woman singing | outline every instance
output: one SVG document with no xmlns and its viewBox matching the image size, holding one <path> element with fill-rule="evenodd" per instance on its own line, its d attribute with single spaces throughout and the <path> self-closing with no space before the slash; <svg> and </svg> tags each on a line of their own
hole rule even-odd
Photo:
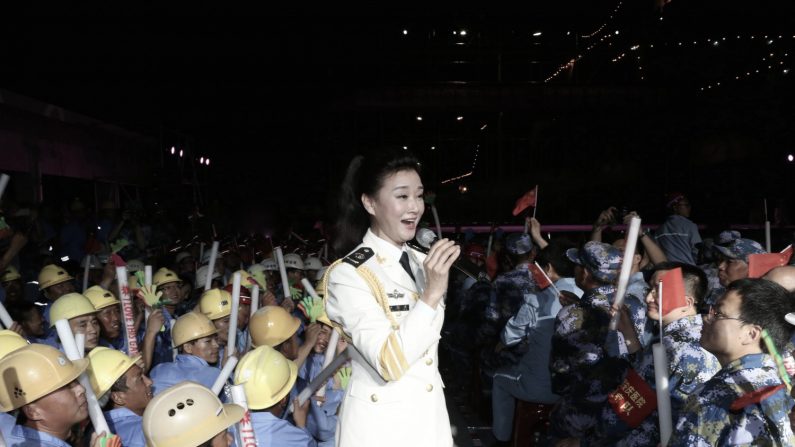
<svg viewBox="0 0 795 447">
<path fill-rule="evenodd" d="M 352 374 L 340 412 L 336 436 L 338 447 L 409 446 L 445 447 L 453 444 L 438 365 L 437 348 L 444 316 L 444 297 L 447 289 L 449 270 L 461 251 L 451 240 L 443 239 L 433 245 L 427 255 L 407 247 L 406 242 L 413 239 L 424 210 L 423 187 L 419 174 L 419 162 L 412 156 L 381 151 L 365 158 L 357 157 L 350 163 L 340 199 L 341 212 L 337 226 L 335 245 L 338 253 L 351 253 L 331 267 L 327 277 L 326 309 L 330 319 L 338 323 L 366 362 L 353 361 Z"/>
</svg>

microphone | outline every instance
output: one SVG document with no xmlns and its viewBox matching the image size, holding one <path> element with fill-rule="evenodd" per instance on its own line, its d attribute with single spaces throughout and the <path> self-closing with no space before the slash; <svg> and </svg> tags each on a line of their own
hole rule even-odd
<svg viewBox="0 0 795 447">
<path fill-rule="evenodd" d="M 437 235 L 431 230 L 427 228 L 418 229 L 414 240 L 408 241 L 407 245 L 416 250 L 426 254 L 428 253 L 432 245 L 438 241 Z M 478 272 L 482 269 L 465 258 L 459 256 L 452 266 L 462 273 L 474 279 L 478 279 Z"/>
</svg>

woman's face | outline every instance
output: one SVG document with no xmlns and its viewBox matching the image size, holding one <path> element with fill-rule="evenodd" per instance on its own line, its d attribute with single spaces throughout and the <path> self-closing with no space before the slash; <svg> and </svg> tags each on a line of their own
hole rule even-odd
<svg viewBox="0 0 795 447">
<path fill-rule="evenodd" d="M 379 237 L 399 247 L 415 237 L 417 225 L 424 211 L 423 186 L 420 178 L 417 172 L 413 170 L 402 170 L 388 176 L 384 179 L 382 186 L 373 197 L 363 195 L 362 200 L 366 210 L 371 216 L 371 229 Z"/>
</svg>

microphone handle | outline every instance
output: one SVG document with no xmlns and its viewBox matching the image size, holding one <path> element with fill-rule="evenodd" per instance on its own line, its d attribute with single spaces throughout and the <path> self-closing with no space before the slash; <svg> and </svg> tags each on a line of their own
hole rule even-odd
<svg viewBox="0 0 795 447">
<path fill-rule="evenodd" d="M 460 257 L 453 263 L 452 267 L 471 278 L 477 280 L 478 276 L 478 272 L 482 269 L 473 263 L 462 257 Z M 427 254 L 430 249 L 423 246 L 415 240 L 411 240 L 406 243 L 410 248 L 414 249 L 422 253 Z"/>
</svg>

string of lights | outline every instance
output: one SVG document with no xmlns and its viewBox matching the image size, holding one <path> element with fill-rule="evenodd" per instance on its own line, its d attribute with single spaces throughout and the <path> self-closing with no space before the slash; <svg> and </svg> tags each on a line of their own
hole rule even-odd
<svg viewBox="0 0 795 447">
<path fill-rule="evenodd" d="M 580 38 L 589 39 L 597 35 L 606 28 L 610 21 L 616 16 L 622 5 L 624 1 L 619 1 L 617 5 L 609 15 L 607 20 L 603 23 L 594 31 L 588 34 L 582 34 Z"/>
</svg>

